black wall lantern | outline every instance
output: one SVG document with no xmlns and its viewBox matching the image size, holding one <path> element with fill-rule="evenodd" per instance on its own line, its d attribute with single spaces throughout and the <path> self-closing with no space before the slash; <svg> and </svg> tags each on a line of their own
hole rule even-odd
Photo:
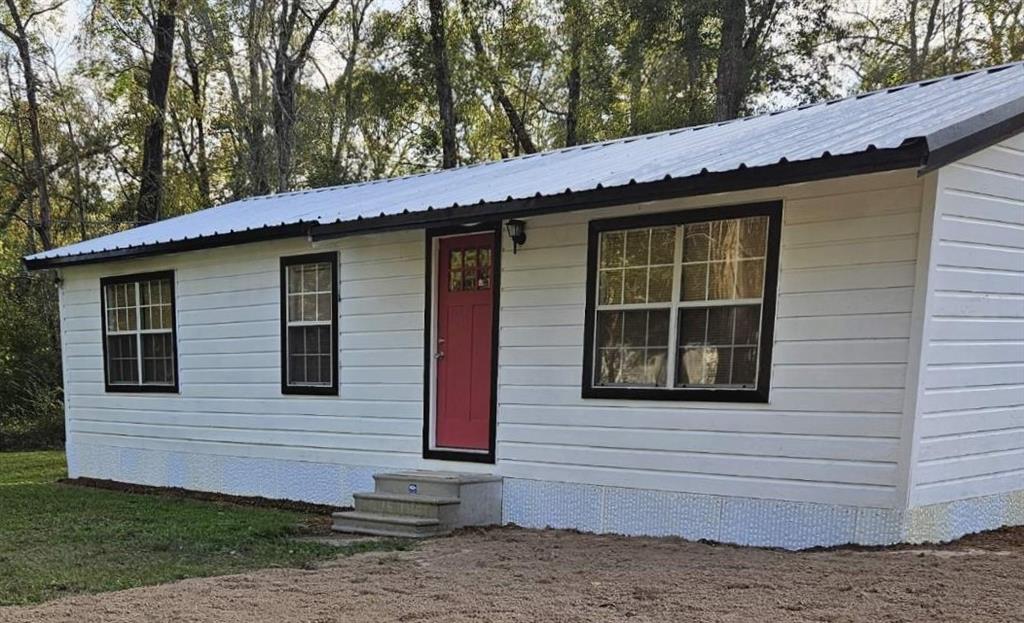
<svg viewBox="0 0 1024 623">
<path fill-rule="evenodd" d="M 525 231 L 525 221 L 515 219 L 511 219 L 506 222 L 506 230 L 510 239 L 513 243 L 513 254 L 516 254 L 518 247 L 524 244 L 527 238 Z"/>
</svg>

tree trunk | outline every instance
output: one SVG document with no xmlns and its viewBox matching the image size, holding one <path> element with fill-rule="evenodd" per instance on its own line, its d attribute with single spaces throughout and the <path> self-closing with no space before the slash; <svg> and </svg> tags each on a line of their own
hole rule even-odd
<svg viewBox="0 0 1024 623">
<path fill-rule="evenodd" d="M 30 138 L 33 155 L 32 169 L 37 191 L 39 207 L 39 217 L 35 227 L 44 250 L 52 248 L 52 214 L 49 194 L 48 179 L 39 123 L 39 108 L 37 96 L 37 81 L 32 62 L 30 44 L 25 25 L 20 14 L 17 3 L 13 0 L 5 0 L 10 12 L 15 30 L 2 29 L 4 33 L 17 47 L 24 77 L 30 133 Z"/>
<path fill-rule="evenodd" d="M 188 23 L 181 32 L 183 55 L 189 77 L 188 85 L 193 105 L 193 119 L 196 131 L 196 165 L 197 185 L 203 206 L 207 207 L 211 205 L 211 184 L 207 148 L 205 143 L 206 139 L 205 120 L 205 78 L 195 53 Z"/>
<path fill-rule="evenodd" d="M 565 6 L 565 20 L 567 27 L 569 68 L 566 79 L 567 95 L 567 101 L 565 121 L 565 147 L 574 146 L 579 142 L 578 132 L 579 114 L 581 95 L 581 64 L 583 32 L 581 0 L 567 0 Z"/>
<path fill-rule="evenodd" d="M 458 162 L 456 130 L 456 120 L 449 64 L 447 54 L 447 48 L 445 18 L 445 0 L 428 0 L 430 16 L 430 27 L 431 47 L 434 63 L 435 87 L 441 126 L 442 158 L 442 168 L 448 169 L 457 166 Z"/>
<path fill-rule="evenodd" d="M 259 58 L 262 47 L 259 38 L 260 17 L 262 9 L 259 0 L 250 0 L 248 27 L 246 34 L 246 50 L 248 65 L 248 105 L 246 113 L 246 131 L 248 140 L 247 163 L 250 193 L 254 195 L 263 195 L 268 193 L 270 189 L 265 159 L 266 152 L 264 132 L 265 128 L 264 109 L 262 105 L 264 91 Z"/>
<path fill-rule="evenodd" d="M 719 121 L 731 119 L 738 117 L 745 96 L 747 67 L 744 55 L 744 37 L 746 22 L 746 0 L 722 0 L 720 7 L 722 23 L 721 30 L 721 41 L 718 59 L 715 118 Z"/>
<path fill-rule="evenodd" d="M 172 67 L 177 0 L 165 0 L 160 3 L 153 31 L 154 49 L 147 85 L 147 100 L 150 107 L 151 118 L 145 129 L 143 145 L 143 158 L 136 218 L 139 223 L 155 222 L 160 219 L 164 192 L 163 170 L 166 105 Z"/>
<path fill-rule="evenodd" d="M 683 39 L 683 51 L 687 67 L 687 94 L 688 122 L 693 125 L 707 121 L 702 109 L 702 71 L 703 49 L 701 38 L 701 28 L 705 19 L 704 7 L 693 4 L 684 8 L 682 31 Z"/>
<path fill-rule="evenodd" d="M 340 0 L 332 0 L 311 20 L 309 28 L 296 51 L 292 52 L 292 42 L 296 35 L 297 18 L 308 15 L 302 6 L 302 0 L 280 1 L 276 50 L 273 72 L 273 111 L 272 115 L 277 152 L 277 190 L 282 193 L 291 189 L 294 145 L 294 129 L 296 117 L 296 87 L 318 31 L 336 7 Z"/>
</svg>

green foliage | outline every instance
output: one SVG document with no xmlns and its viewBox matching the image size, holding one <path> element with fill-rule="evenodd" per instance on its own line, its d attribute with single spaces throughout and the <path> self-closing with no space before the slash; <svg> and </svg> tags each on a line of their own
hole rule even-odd
<svg viewBox="0 0 1024 623">
<path fill-rule="evenodd" d="M 56 289 L 49 274 L 28 275 L 19 267 L 15 250 L 0 239 L 0 450 L 57 447 L 63 446 L 64 422 L 62 400 L 60 351 L 57 329 Z"/>
<path fill-rule="evenodd" d="M 60 475 L 63 465 L 58 453 L 0 453 L 0 600 L 0 606 L 33 603 L 74 594 L 124 589 L 186 578 L 226 574 L 268 567 L 305 567 L 320 561 L 370 550 L 389 550 L 407 548 L 407 542 L 390 540 L 363 542 L 341 548 L 310 541 L 296 541 L 293 537 L 309 532 L 313 516 L 289 511 L 84 488 L 47 482 Z"/>
</svg>

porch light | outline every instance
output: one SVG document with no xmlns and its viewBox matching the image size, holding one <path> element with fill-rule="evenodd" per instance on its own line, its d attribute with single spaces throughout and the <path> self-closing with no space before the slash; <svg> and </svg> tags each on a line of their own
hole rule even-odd
<svg viewBox="0 0 1024 623">
<path fill-rule="evenodd" d="M 524 244 L 526 240 L 525 225 L 524 221 L 515 219 L 511 219 L 506 222 L 506 230 L 510 239 L 513 243 L 513 254 L 516 254 L 518 247 L 519 246 Z"/>
</svg>

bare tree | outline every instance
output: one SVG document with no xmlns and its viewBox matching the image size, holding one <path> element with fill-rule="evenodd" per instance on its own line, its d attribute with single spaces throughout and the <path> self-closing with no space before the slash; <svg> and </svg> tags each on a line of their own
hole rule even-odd
<svg viewBox="0 0 1024 623">
<path fill-rule="evenodd" d="M 442 168 L 452 168 L 458 165 L 456 130 L 456 120 L 450 68 L 448 59 L 445 16 L 446 10 L 446 0 L 428 0 L 430 19 L 429 27 L 434 69 L 434 78 L 441 130 L 442 156 Z"/>
<path fill-rule="evenodd" d="M 274 64 L 272 73 L 274 102 L 272 114 L 277 151 L 277 191 L 282 192 L 291 189 L 294 145 L 294 128 L 296 120 L 296 92 L 302 69 L 309 58 L 310 51 L 319 30 L 338 5 L 339 0 L 330 0 L 313 16 L 301 0 L 281 0 L 278 11 Z M 300 17 L 307 22 L 308 27 L 297 48 L 293 50 L 293 43 L 298 37 L 298 23 Z"/>
<path fill-rule="evenodd" d="M 44 149 L 40 131 L 37 75 L 34 70 L 29 36 L 27 30 L 29 22 L 35 17 L 45 12 L 55 9 L 59 4 L 30 13 L 24 19 L 15 0 L 5 1 L 12 22 L 11 27 L 0 21 L 0 31 L 14 44 L 18 51 L 25 87 L 31 146 L 33 157 L 31 165 L 35 182 L 39 206 L 39 217 L 35 224 L 35 228 L 44 249 L 52 249 L 52 214 Z"/>
</svg>

